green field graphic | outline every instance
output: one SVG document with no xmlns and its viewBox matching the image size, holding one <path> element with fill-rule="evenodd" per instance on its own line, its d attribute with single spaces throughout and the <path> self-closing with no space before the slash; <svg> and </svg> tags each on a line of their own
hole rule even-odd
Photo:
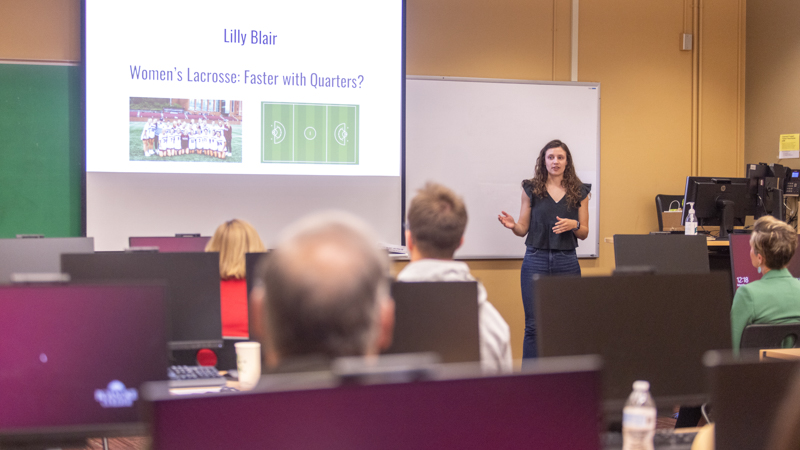
<svg viewBox="0 0 800 450">
<path fill-rule="evenodd" d="M 262 102 L 262 148 L 261 153 L 262 163 L 303 163 L 326 164 L 358 164 L 358 139 L 359 105 L 298 104 Z"/>
</svg>

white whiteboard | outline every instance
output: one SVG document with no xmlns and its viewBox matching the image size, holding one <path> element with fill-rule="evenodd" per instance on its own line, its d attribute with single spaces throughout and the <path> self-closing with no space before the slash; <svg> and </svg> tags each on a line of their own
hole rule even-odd
<svg viewBox="0 0 800 450">
<path fill-rule="evenodd" d="M 406 209 L 417 190 L 427 181 L 435 181 L 451 188 L 465 199 L 469 217 L 464 243 L 455 256 L 464 259 L 522 258 L 525 250 L 524 240 L 502 226 L 496 218 L 502 209 L 518 220 L 522 180 L 533 176 L 535 161 L 541 148 L 550 140 L 560 139 L 569 146 L 579 179 L 592 185 L 589 207 L 589 236 L 578 244 L 578 257 L 590 258 L 598 256 L 600 180 L 600 117 L 600 83 L 536 82 L 509 80 L 430 77 L 406 77 L 406 132 L 405 191 Z"/>
</svg>

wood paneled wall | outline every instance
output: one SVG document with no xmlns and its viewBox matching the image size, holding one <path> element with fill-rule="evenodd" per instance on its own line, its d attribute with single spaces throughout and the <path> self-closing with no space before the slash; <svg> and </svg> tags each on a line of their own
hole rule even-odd
<svg viewBox="0 0 800 450">
<path fill-rule="evenodd" d="M 78 62 L 81 58 L 81 17 L 80 0 L 1 0 L 0 5 L 0 60 L 72 62 Z"/>
<path fill-rule="evenodd" d="M 800 159 L 778 160 L 779 135 L 800 133 L 800 83 L 796 82 L 800 71 L 800 29 L 796 25 L 796 19 L 800 13 L 800 2 L 789 0 L 761 0 L 749 2 L 747 6 L 747 18 L 746 112 L 745 163 L 782 163 L 794 169 L 800 169 Z"/>
</svg>

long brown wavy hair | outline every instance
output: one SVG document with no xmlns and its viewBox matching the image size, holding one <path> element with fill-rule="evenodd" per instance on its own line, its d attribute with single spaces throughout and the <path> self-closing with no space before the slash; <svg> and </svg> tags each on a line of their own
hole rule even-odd
<svg viewBox="0 0 800 450">
<path fill-rule="evenodd" d="M 522 182 L 523 187 L 532 186 L 533 194 L 543 199 L 547 194 L 547 190 L 546 186 L 548 177 L 548 172 L 546 166 L 545 156 L 548 150 L 561 147 L 566 153 L 567 162 L 562 181 L 562 186 L 565 187 L 568 206 L 575 209 L 579 208 L 581 200 L 581 191 L 582 183 L 576 174 L 570 150 L 565 143 L 559 140 L 552 140 L 543 147 L 536 161 L 534 177 L 531 179 L 527 179 Z"/>
</svg>

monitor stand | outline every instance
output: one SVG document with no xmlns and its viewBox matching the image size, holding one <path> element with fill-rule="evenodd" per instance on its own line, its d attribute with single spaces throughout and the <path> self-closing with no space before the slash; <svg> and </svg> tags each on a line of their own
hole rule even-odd
<svg viewBox="0 0 800 450">
<path fill-rule="evenodd" d="M 783 192 L 781 189 L 770 189 L 770 194 L 769 196 L 772 204 L 772 208 L 771 215 L 777 219 L 785 222 L 785 214 Z"/>
<path fill-rule="evenodd" d="M 729 235 L 734 227 L 734 202 L 726 199 L 718 199 L 716 202 L 717 207 L 720 212 L 720 227 L 718 239 L 721 240 L 729 240 Z"/>
</svg>

